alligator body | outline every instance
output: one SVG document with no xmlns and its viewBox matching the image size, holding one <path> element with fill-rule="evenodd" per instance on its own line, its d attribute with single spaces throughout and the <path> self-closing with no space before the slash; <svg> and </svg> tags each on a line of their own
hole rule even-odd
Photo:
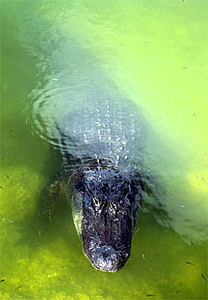
<svg viewBox="0 0 208 300">
<path fill-rule="evenodd" d="M 56 81 L 49 81 L 43 92 L 38 93 L 39 100 L 35 104 L 35 112 L 37 105 L 39 114 L 36 123 L 39 127 L 47 130 L 45 138 L 60 149 L 64 162 L 64 170 L 69 198 L 72 208 L 74 223 L 83 245 L 83 251 L 94 267 L 102 271 L 111 272 L 117 271 L 123 267 L 130 254 L 132 234 L 136 222 L 138 206 L 142 204 L 142 191 L 143 187 L 141 172 L 144 134 L 142 118 L 137 106 L 131 101 L 119 93 L 117 88 L 96 60 L 87 50 L 80 47 L 73 41 L 66 46 L 59 55 L 55 52 L 54 61 L 58 63 L 59 68 Z M 60 59 L 64 57 L 63 64 Z"/>
<path fill-rule="evenodd" d="M 108 272 L 116 272 L 122 268 L 130 255 L 132 234 L 136 221 L 138 208 L 142 203 L 142 192 L 143 188 L 139 168 L 142 158 L 141 156 L 143 145 L 142 119 L 136 106 L 128 100 L 124 100 L 114 92 L 107 94 L 91 95 L 83 100 L 79 100 L 72 110 L 56 122 L 56 127 L 59 134 L 62 155 L 63 155 L 69 198 L 72 208 L 74 223 L 82 242 L 84 253 L 96 269 Z"/>
</svg>

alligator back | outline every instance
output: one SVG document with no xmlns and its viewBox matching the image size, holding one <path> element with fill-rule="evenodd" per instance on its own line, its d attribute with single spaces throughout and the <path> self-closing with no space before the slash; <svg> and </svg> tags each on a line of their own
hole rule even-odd
<svg viewBox="0 0 208 300">
<path fill-rule="evenodd" d="M 85 99 L 78 99 L 72 108 L 63 116 L 59 119 L 56 120 L 56 125 L 59 132 L 59 144 L 64 157 L 66 158 L 70 155 L 80 159 L 82 163 L 86 160 L 93 159 L 106 159 L 119 166 L 125 168 L 132 167 L 135 163 L 137 166 L 141 155 L 143 143 L 141 115 L 135 105 L 129 101 L 123 98 L 116 92 L 111 89 L 108 93 L 105 93 L 101 90 L 86 96 Z"/>
<path fill-rule="evenodd" d="M 95 59 L 91 60 L 83 49 L 73 47 L 69 49 L 70 55 L 69 66 L 63 66 L 63 72 L 58 72 L 59 78 L 50 78 L 43 92 L 38 97 L 34 107 L 38 112 L 36 123 L 41 131 L 41 135 L 61 151 L 64 162 L 64 176 L 72 209 L 74 223 L 83 245 L 83 251 L 95 268 L 107 272 L 116 272 L 122 268 L 130 255 L 132 234 L 136 221 L 138 204 L 142 202 L 142 195 L 143 187 L 142 180 L 139 170 L 141 166 L 143 141 L 144 134 L 142 117 L 136 105 L 118 92 L 117 88 L 99 65 Z M 87 60 L 90 64 L 86 65 Z"/>
<path fill-rule="evenodd" d="M 52 58 L 53 72 L 46 81 L 44 87 L 33 91 L 34 96 L 33 115 L 36 127 L 43 138 L 47 140 L 57 147 L 60 148 L 66 163 L 69 165 L 68 157 L 72 157 L 81 159 L 82 164 L 85 159 L 104 158 L 109 159 L 115 163 L 123 166 L 127 166 L 132 162 L 137 163 L 142 152 L 143 138 L 143 125 L 142 118 L 137 106 L 131 101 L 120 93 L 115 85 L 104 69 L 92 54 L 87 50 L 82 48 L 72 39 L 67 47 L 63 47 L 63 53 L 54 53 Z"/>
</svg>

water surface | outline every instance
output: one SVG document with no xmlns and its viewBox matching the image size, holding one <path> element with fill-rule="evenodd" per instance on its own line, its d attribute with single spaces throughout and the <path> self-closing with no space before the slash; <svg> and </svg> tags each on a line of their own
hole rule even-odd
<svg viewBox="0 0 208 300">
<path fill-rule="evenodd" d="M 4 299 L 207 299 L 207 220 L 208 174 L 207 158 L 208 152 L 208 109 L 206 88 L 207 66 L 207 5 L 206 1 L 104 1 L 3 1 L 1 17 L 2 25 L 1 57 L 3 74 L 2 91 L 2 143 L 1 190 L 1 281 L 1 295 Z M 131 257 L 123 269 L 116 274 L 106 274 L 94 270 L 84 256 L 72 220 L 70 208 L 62 196 L 48 207 L 44 201 L 47 197 L 43 191 L 58 170 L 61 163 L 61 157 L 50 145 L 55 143 L 53 127 L 55 119 L 66 111 L 66 95 L 84 97 L 90 90 L 92 80 L 108 90 L 114 90 L 126 99 L 135 103 L 142 112 L 146 127 L 144 165 L 157 180 L 162 192 L 158 202 L 146 196 L 143 210 L 139 217 L 137 231 L 133 239 Z"/>
</svg>

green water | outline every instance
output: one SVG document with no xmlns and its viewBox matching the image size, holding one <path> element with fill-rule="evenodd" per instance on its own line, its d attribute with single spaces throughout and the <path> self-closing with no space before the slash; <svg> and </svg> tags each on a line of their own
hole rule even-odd
<svg viewBox="0 0 208 300">
<path fill-rule="evenodd" d="M 207 299 L 207 224 L 208 168 L 207 162 L 208 150 L 208 107 L 206 87 L 207 79 L 207 2 L 203 0 L 95 1 L 18 1 L 3 0 L 1 4 L 1 64 L 3 78 L 2 82 L 1 127 L 2 148 L 1 155 L 1 274 L 0 281 L 1 299 Z M 67 50 L 73 41 L 89 54 L 88 61 L 94 60 L 102 68 L 109 80 L 115 83 L 120 94 L 135 102 L 141 110 L 148 126 L 144 159 L 146 165 L 158 179 L 164 190 L 159 204 L 147 196 L 143 210 L 139 217 L 137 233 L 133 237 L 131 257 L 122 270 L 114 274 L 104 273 L 94 270 L 84 256 L 73 224 L 70 208 L 61 196 L 56 200 L 51 215 L 45 211 L 43 190 L 57 171 L 61 162 L 60 156 L 53 151 L 49 143 L 41 137 L 41 127 L 37 116 L 41 113 L 50 115 L 51 107 L 41 110 L 41 100 L 42 94 L 51 98 L 58 82 L 67 72 L 67 65 L 70 58 Z"/>
</svg>

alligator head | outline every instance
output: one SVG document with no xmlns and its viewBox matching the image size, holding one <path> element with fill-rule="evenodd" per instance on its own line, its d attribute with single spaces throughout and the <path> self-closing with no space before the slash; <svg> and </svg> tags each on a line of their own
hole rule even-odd
<svg viewBox="0 0 208 300">
<path fill-rule="evenodd" d="M 105 162 L 98 162 L 75 170 L 71 180 L 73 184 L 72 202 L 73 217 L 76 229 L 82 241 L 84 253 L 95 268 L 107 272 L 115 272 L 121 269 L 129 258 L 131 247 L 132 232 L 135 225 L 137 213 L 138 202 L 137 197 L 139 186 L 139 174 L 130 173 L 125 173 L 120 171 L 115 167 Z"/>
</svg>

